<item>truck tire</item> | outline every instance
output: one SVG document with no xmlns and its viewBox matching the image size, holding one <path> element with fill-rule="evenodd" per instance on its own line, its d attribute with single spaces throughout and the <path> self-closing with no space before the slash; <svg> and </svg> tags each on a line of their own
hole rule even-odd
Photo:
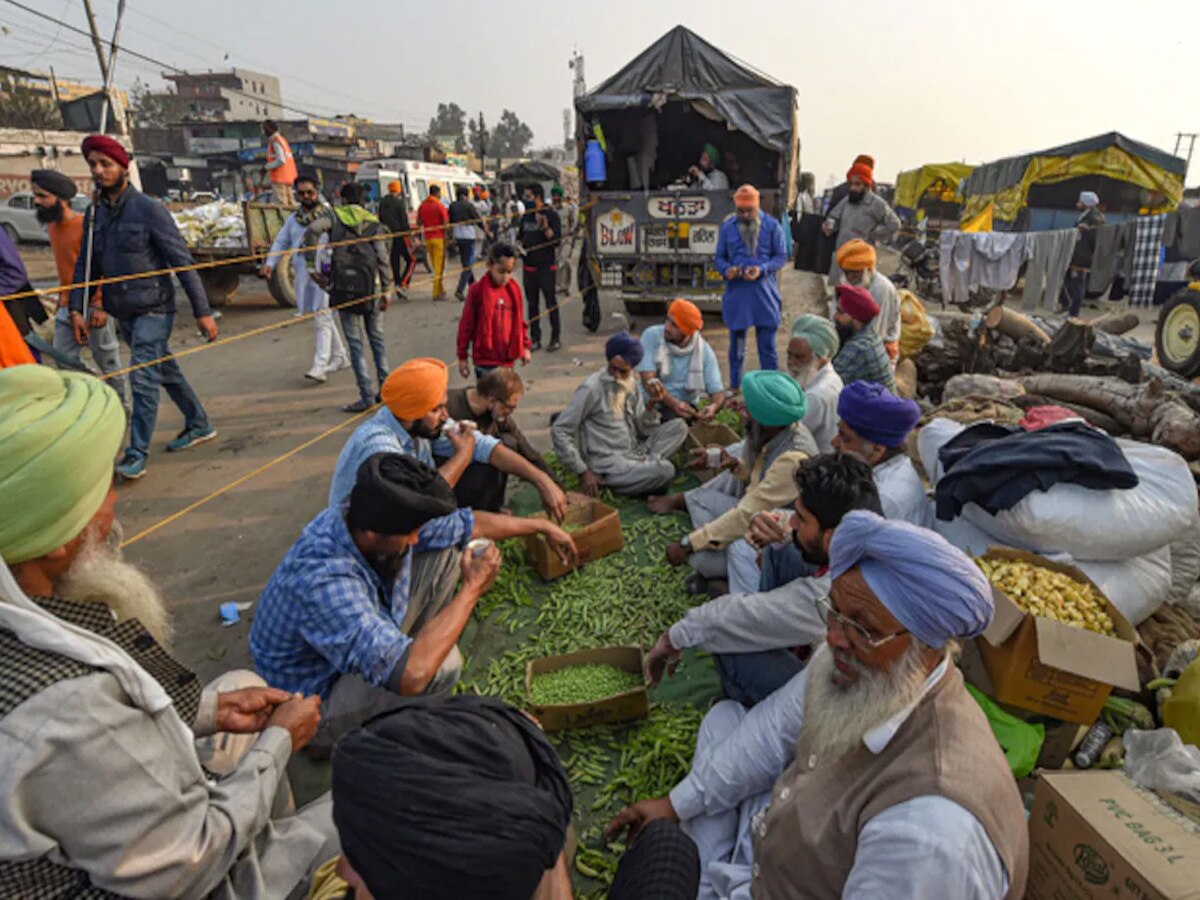
<svg viewBox="0 0 1200 900">
<path fill-rule="evenodd" d="M 1186 288 L 1170 297 L 1161 308 L 1156 327 L 1155 347 L 1159 362 L 1165 368 L 1187 379 L 1200 372 L 1200 292 Z"/>
<path fill-rule="evenodd" d="M 211 307 L 216 308 L 223 307 L 229 303 L 236 293 L 240 282 L 240 274 L 227 266 L 199 270 L 199 275 Z"/>
<path fill-rule="evenodd" d="M 267 287 L 270 294 L 280 307 L 287 308 L 294 308 L 296 304 L 295 280 L 294 269 L 289 259 L 273 269 L 271 276 L 267 281 Z"/>
</svg>

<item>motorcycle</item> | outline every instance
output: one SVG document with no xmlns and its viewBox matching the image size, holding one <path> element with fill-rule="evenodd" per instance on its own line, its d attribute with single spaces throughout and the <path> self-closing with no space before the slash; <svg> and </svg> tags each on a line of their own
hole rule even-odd
<svg viewBox="0 0 1200 900">
<path fill-rule="evenodd" d="M 910 241 L 900 249 L 900 270 L 891 278 L 897 287 L 907 288 L 925 300 L 941 300 L 941 291 L 939 265 L 940 251 L 936 240 L 922 240 L 918 238 Z"/>
</svg>

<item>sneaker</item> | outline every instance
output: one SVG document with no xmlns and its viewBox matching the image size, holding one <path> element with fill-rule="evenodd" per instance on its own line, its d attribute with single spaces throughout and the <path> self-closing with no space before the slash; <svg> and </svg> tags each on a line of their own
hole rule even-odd
<svg viewBox="0 0 1200 900">
<path fill-rule="evenodd" d="M 684 586 L 687 593 L 694 596 L 699 595 L 707 594 L 707 580 L 697 572 L 693 572 L 685 578 Z"/>
<path fill-rule="evenodd" d="M 561 343 L 559 339 L 555 338 L 550 341 L 550 342 L 546 349 L 546 352 L 555 352 L 561 349 Z"/>
<path fill-rule="evenodd" d="M 166 445 L 166 450 L 170 452 L 182 451 L 198 444 L 206 442 L 216 438 L 218 434 L 216 429 L 210 425 L 200 428 L 183 429 L 177 437 Z"/>
<path fill-rule="evenodd" d="M 409 297 L 406 289 L 402 288 L 398 288 L 396 291 L 396 294 L 399 300 L 404 301 L 408 301 Z"/>
<path fill-rule="evenodd" d="M 455 293 L 455 297 L 460 303 L 465 301 L 465 296 L 462 290 L 457 290 Z"/>
<path fill-rule="evenodd" d="M 305 373 L 304 377 L 318 383 L 324 383 L 327 381 L 325 369 L 315 366 Z"/>
<path fill-rule="evenodd" d="M 114 472 L 123 480 L 128 481 L 137 480 L 144 476 L 147 465 L 145 458 L 127 452 L 122 459 L 115 467 Z"/>
<path fill-rule="evenodd" d="M 367 411 L 372 406 L 366 401 L 361 399 L 342 407 L 343 412 L 355 414 Z"/>
</svg>

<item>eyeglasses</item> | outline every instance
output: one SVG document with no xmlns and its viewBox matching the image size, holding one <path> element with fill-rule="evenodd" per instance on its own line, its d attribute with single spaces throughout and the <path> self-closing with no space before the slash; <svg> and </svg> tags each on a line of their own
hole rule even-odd
<svg viewBox="0 0 1200 900">
<path fill-rule="evenodd" d="M 894 639 L 908 633 L 907 629 L 886 635 L 878 636 L 858 622 L 843 615 L 834 608 L 830 599 L 826 597 L 815 601 L 823 621 L 828 626 L 830 618 L 839 624 L 853 643 L 864 645 L 866 649 L 876 650 Z"/>
</svg>

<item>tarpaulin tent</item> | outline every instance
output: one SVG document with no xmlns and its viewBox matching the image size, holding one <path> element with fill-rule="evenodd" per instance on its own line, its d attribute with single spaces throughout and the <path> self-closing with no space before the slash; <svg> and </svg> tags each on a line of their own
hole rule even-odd
<svg viewBox="0 0 1200 900">
<path fill-rule="evenodd" d="M 931 189 L 936 189 L 940 195 L 935 199 L 952 202 L 957 198 L 961 184 L 969 177 L 975 167 L 964 163 L 944 163 L 942 164 L 928 164 L 915 169 L 902 172 L 897 176 L 895 188 L 894 205 L 898 213 L 902 209 L 915 213 L 921 201 Z"/>
<path fill-rule="evenodd" d="M 548 181 L 555 182 L 560 179 L 560 171 L 552 165 L 541 161 L 532 160 L 513 163 L 501 170 L 498 176 L 501 181 L 535 181 L 539 182 Z"/>
<path fill-rule="evenodd" d="M 976 217 L 991 205 L 996 229 L 1028 228 L 1032 223 L 1018 221 L 1022 211 L 1029 207 L 1064 210 L 1073 208 L 1080 189 L 1096 190 L 1108 211 L 1120 213 L 1159 212 L 1176 208 L 1182 195 L 1186 161 L 1115 132 L 1109 133 L 1058 147 L 996 161 L 976 167 L 964 184 L 963 222 Z"/>
</svg>

